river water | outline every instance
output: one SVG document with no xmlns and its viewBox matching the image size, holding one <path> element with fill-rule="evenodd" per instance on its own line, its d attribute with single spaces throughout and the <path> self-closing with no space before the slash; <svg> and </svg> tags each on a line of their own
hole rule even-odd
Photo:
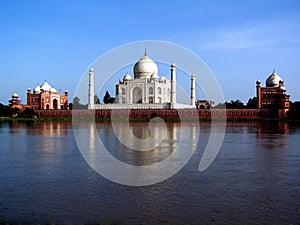
<svg viewBox="0 0 300 225">
<path fill-rule="evenodd" d="M 225 138 L 217 157 L 207 169 L 200 172 L 198 168 L 209 138 L 212 125 L 208 122 L 201 122 L 198 130 L 193 122 L 177 123 L 167 122 L 167 143 L 158 148 L 141 153 L 125 147 L 118 139 L 110 122 L 96 122 L 96 126 L 90 126 L 89 122 L 82 122 L 82 126 L 75 129 L 82 132 L 81 139 L 86 141 L 86 148 L 91 149 L 91 140 L 83 135 L 90 133 L 89 126 L 93 128 L 112 155 L 125 163 L 140 167 L 158 163 L 173 153 L 179 145 L 174 140 L 179 138 L 177 131 L 182 129 L 184 135 L 196 142 L 195 150 L 191 158 L 179 172 L 167 179 L 155 184 L 144 186 L 132 186 L 119 184 L 105 178 L 95 171 L 83 152 L 84 142 L 81 146 L 74 136 L 76 132 L 72 122 L 62 121 L 34 121 L 29 122 L 9 121 L 0 123 L 0 224 L 6 222 L 13 224 L 82 224 L 101 223 L 109 221 L 121 224 L 300 224 L 300 125 L 278 122 L 227 122 Z M 144 138 L 151 133 L 146 123 L 131 122 L 130 126 L 133 134 L 138 138 Z M 104 158 L 103 163 L 110 167 Z"/>
</svg>

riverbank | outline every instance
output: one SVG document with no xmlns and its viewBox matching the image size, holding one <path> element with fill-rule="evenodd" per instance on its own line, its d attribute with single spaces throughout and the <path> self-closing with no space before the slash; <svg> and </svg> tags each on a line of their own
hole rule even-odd
<svg viewBox="0 0 300 225">
<path fill-rule="evenodd" d="M 102 122 L 115 121 L 125 121 L 130 120 L 128 121 L 145 122 L 149 121 L 153 118 L 99 118 L 70 118 L 58 117 L 60 118 L 55 117 L 51 118 L 47 117 L 48 118 L 42 117 L 38 117 L 36 118 L 0 118 L 0 121 L 25 121 L 23 122 L 30 121 L 70 121 L 74 120 L 83 121 L 94 121 Z M 226 121 L 234 122 L 255 122 L 253 121 L 262 122 L 269 122 L 276 121 L 280 122 L 287 121 L 292 121 L 294 120 L 290 120 L 275 118 L 227 118 Z M 169 122 L 191 121 L 207 122 L 211 122 L 212 120 L 211 118 L 194 118 L 196 119 L 190 118 L 165 118 L 164 121 Z M 213 120 L 215 121 L 225 121 L 224 119 L 217 118 Z M 294 122 L 298 122 L 300 121 L 296 121 Z"/>
</svg>

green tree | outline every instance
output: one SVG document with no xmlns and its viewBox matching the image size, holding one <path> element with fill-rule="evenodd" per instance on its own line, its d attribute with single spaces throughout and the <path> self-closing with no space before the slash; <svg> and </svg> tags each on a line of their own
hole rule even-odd
<svg viewBox="0 0 300 225">
<path fill-rule="evenodd" d="M 114 103 L 115 99 L 113 96 L 112 98 L 107 90 L 104 96 L 103 101 L 105 104 Z"/>
<path fill-rule="evenodd" d="M 74 106 L 81 105 L 80 100 L 80 98 L 76 96 L 73 98 L 73 104 Z"/>
<path fill-rule="evenodd" d="M 100 100 L 96 94 L 94 96 L 94 103 L 96 104 L 100 104 Z"/>
<path fill-rule="evenodd" d="M 225 103 L 220 103 L 215 106 L 212 108 L 219 109 L 224 109 L 225 107 Z"/>
<path fill-rule="evenodd" d="M 231 109 L 240 109 L 245 108 L 244 102 L 243 104 L 240 100 L 233 100 L 229 103 L 230 102 L 225 102 L 226 108 Z"/>
<path fill-rule="evenodd" d="M 76 96 L 73 98 L 73 102 L 72 109 L 78 110 L 81 109 L 87 109 L 88 107 L 88 105 L 86 104 L 81 104 L 80 102 L 80 98 Z"/>
<path fill-rule="evenodd" d="M 249 99 L 247 103 L 247 108 L 252 109 L 256 109 L 257 107 L 258 102 L 257 101 L 257 97 L 252 97 L 254 98 L 249 98 Z"/>
<path fill-rule="evenodd" d="M 33 118 L 35 115 L 35 113 L 33 109 L 31 108 L 25 108 L 22 112 L 18 114 L 18 117 L 31 118 Z"/>
<path fill-rule="evenodd" d="M 4 106 L 1 102 L 0 105 L 0 117 L 10 117 L 12 114 L 12 110 L 9 106 L 5 105 Z"/>
</svg>

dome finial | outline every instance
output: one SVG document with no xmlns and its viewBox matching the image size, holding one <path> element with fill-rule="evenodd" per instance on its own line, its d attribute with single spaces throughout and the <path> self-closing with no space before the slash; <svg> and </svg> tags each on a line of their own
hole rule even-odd
<svg viewBox="0 0 300 225">
<path fill-rule="evenodd" d="M 147 56 L 147 48 L 145 48 L 144 55 L 145 56 Z"/>
</svg>

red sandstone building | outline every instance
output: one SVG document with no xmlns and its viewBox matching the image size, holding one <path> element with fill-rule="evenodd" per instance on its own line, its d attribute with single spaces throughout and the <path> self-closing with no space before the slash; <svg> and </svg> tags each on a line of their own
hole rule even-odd
<svg viewBox="0 0 300 225">
<path fill-rule="evenodd" d="M 68 91 L 65 91 L 64 95 L 61 95 L 61 93 L 57 91 L 54 87 L 52 87 L 45 81 L 41 86 L 37 85 L 32 94 L 30 88 L 27 89 L 27 105 L 29 105 L 31 109 L 38 110 L 50 110 L 55 109 L 53 110 L 62 109 L 68 109 Z"/>
<path fill-rule="evenodd" d="M 15 93 L 11 96 L 13 97 L 9 100 L 9 106 L 12 108 L 16 108 L 20 110 L 24 110 L 22 109 L 29 107 L 26 105 L 21 104 L 21 99 L 20 101 L 19 97 L 17 93 Z"/>
<path fill-rule="evenodd" d="M 11 108 L 17 108 L 21 110 L 25 109 L 26 108 L 31 108 L 35 110 L 52 110 L 65 109 L 69 109 L 68 102 L 68 91 L 65 91 L 64 95 L 63 95 L 53 87 L 52 87 L 45 81 L 41 86 L 37 85 L 32 93 L 30 88 L 27 89 L 27 104 L 21 104 L 21 101 L 16 93 L 13 94 L 11 99 L 9 100 L 9 104 Z"/>
<path fill-rule="evenodd" d="M 273 71 L 273 72 L 266 80 L 266 87 L 261 87 L 261 81 L 257 80 L 256 84 L 257 96 L 257 100 L 258 108 L 261 109 L 289 109 L 290 107 L 290 102 L 289 97 L 291 96 L 286 94 L 286 90 L 284 86 L 284 80 Z"/>
</svg>

